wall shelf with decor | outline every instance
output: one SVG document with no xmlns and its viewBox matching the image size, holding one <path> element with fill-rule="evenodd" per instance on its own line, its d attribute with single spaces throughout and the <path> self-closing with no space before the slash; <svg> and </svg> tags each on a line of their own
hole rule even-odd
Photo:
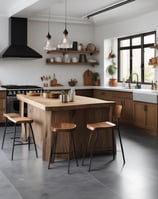
<svg viewBox="0 0 158 199">
<path fill-rule="evenodd" d="M 148 64 L 153 66 L 156 67 L 158 66 L 158 57 L 154 56 L 156 57 L 151 57 L 153 58 L 149 59 L 149 63 Z M 158 45 L 156 44 L 149 47 L 157 50 L 158 50 Z"/>
<path fill-rule="evenodd" d="M 64 49 L 56 49 L 58 50 L 53 50 L 47 51 L 47 54 L 56 54 L 55 57 L 46 58 L 46 64 L 59 65 L 89 65 L 95 67 L 93 66 L 99 65 L 99 63 L 95 57 L 96 54 L 99 53 L 99 50 L 97 49 L 93 51 L 89 50 L 80 50 Z M 59 54 L 58 56 L 56 55 Z"/>
</svg>

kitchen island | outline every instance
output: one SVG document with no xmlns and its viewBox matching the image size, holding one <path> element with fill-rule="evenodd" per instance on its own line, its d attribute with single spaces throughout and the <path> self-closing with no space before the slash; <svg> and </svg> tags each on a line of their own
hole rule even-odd
<svg viewBox="0 0 158 199">
<path fill-rule="evenodd" d="M 77 124 L 75 135 L 75 140 L 77 151 L 77 156 L 81 158 L 84 148 L 87 143 L 88 137 L 88 129 L 86 128 L 86 124 L 92 122 L 96 122 L 100 121 L 109 120 L 111 116 L 111 109 L 115 102 L 113 101 L 107 101 L 94 98 L 85 97 L 81 96 L 75 96 L 74 102 L 61 103 L 59 99 L 45 98 L 42 96 L 30 96 L 21 94 L 17 94 L 17 99 L 20 100 L 20 108 L 22 116 L 24 112 L 24 103 L 27 103 L 28 115 L 30 117 L 34 120 L 33 127 L 35 135 L 35 139 L 37 144 L 42 150 L 42 158 L 44 161 L 48 161 L 51 147 L 51 134 L 50 127 L 53 123 L 58 122 L 73 122 Z M 105 136 L 105 134 L 101 136 L 96 147 L 96 153 L 103 153 L 111 151 L 112 147 L 111 133 L 110 131 Z M 58 151 L 62 150 L 66 151 L 69 146 L 69 137 L 62 134 L 59 138 L 59 143 L 57 147 Z"/>
</svg>

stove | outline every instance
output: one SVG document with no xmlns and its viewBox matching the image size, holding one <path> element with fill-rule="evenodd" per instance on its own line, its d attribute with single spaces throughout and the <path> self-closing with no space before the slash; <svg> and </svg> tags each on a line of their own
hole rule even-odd
<svg viewBox="0 0 158 199">
<path fill-rule="evenodd" d="M 25 94 L 30 91 L 36 92 L 39 93 L 43 91 L 43 88 L 35 85 L 15 85 L 12 84 L 8 85 L 3 85 L 0 87 L 5 88 L 6 88 L 7 95 L 6 102 L 6 110 L 9 114 L 9 112 L 14 112 L 19 113 L 19 102 L 17 98 L 16 97 L 17 94 Z M 27 104 L 25 104 L 25 107 L 24 114 L 27 115 Z"/>
<path fill-rule="evenodd" d="M 35 85 L 15 85 L 11 84 L 9 85 L 3 85 L 0 87 L 5 88 L 6 88 L 7 94 L 7 96 L 15 96 L 16 98 L 16 94 L 25 94 L 30 91 L 38 92 L 42 92 L 43 88 Z"/>
</svg>

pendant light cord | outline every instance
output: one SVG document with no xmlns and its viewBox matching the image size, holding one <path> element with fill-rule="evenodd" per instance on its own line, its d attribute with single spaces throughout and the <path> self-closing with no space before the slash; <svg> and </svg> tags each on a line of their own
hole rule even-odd
<svg viewBox="0 0 158 199">
<path fill-rule="evenodd" d="M 65 30 L 67 30 L 67 0 L 65 0 Z"/>
</svg>

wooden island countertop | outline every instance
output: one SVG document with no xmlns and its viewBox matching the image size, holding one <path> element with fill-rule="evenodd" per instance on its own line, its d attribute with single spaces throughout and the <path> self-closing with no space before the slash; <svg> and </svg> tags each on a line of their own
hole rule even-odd
<svg viewBox="0 0 158 199">
<path fill-rule="evenodd" d="M 54 98 L 45 98 L 42 96 L 31 96 L 27 95 L 17 94 L 17 99 L 19 99 L 19 100 L 29 104 L 33 106 L 42 110 L 49 111 L 54 110 L 67 110 L 85 108 L 90 108 L 90 106 L 96 107 L 103 107 L 106 105 L 112 104 L 115 102 L 113 101 L 107 101 L 94 98 L 87 97 L 81 96 L 75 96 L 75 98 L 74 102 L 69 102 L 63 103 L 59 101 L 61 100 Z"/>
<path fill-rule="evenodd" d="M 37 145 L 42 149 L 42 159 L 48 161 L 51 147 L 51 133 L 50 128 L 53 123 L 58 122 L 72 122 L 76 123 L 77 127 L 75 131 L 75 139 L 77 150 L 77 156 L 81 158 L 86 143 L 88 139 L 88 129 L 86 128 L 86 124 L 91 122 L 95 122 L 109 120 L 110 115 L 111 111 L 111 107 L 116 103 L 113 101 L 107 101 L 94 98 L 85 97 L 81 96 L 75 96 L 74 102 L 61 103 L 59 99 L 45 98 L 42 96 L 30 96 L 21 94 L 17 94 L 17 99 L 20 100 L 20 105 L 21 115 L 24 111 L 24 103 L 27 103 L 28 115 L 30 117 L 34 120 L 33 125 L 34 132 Z M 96 152 L 100 153 L 101 152 L 106 152 L 112 149 L 111 132 L 105 135 L 105 133 L 98 142 L 96 148 Z M 69 145 L 69 137 L 63 133 L 59 138 L 60 142 L 57 148 L 58 151 L 62 150 L 66 151 Z"/>
</svg>

